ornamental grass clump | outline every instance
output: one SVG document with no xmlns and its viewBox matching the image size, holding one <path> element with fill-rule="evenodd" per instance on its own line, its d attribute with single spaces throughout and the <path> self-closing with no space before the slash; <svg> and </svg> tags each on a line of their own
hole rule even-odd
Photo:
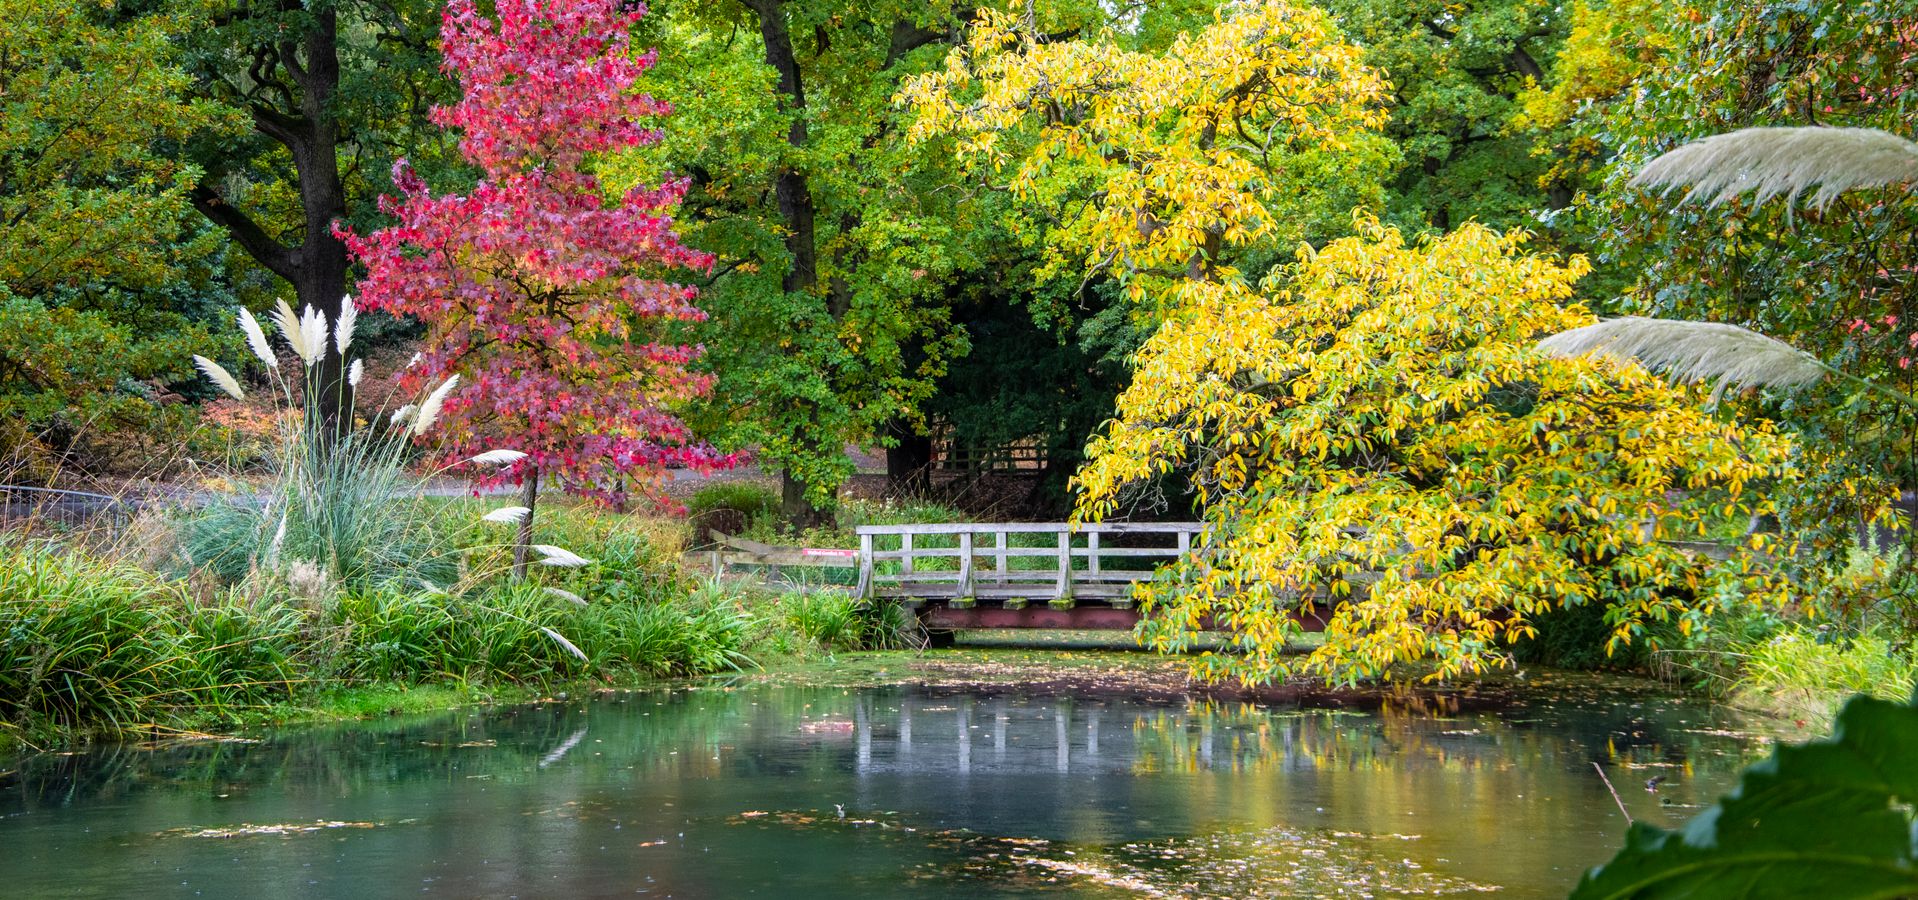
<svg viewBox="0 0 1918 900">
<path fill-rule="evenodd" d="M 189 569 L 212 572 L 223 584 L 270 581 L 276 594 L 315 608 L 327 607 L 344 592 L 394 586 L 432 591 L 477 587 L 503 572 L 488 553 L 487 524 L 517 525 L 526 514 L 523 507 L 504 506 L 484 514 L 478 522 L 454 521 L 453 508 L 433 500 L 426 489 L 431 478 L 458 469 L 490 470 L 520 463 L 527 454 L 506 448 L 485 451 L 424 473 L 413 470 L 415 443 L 431 436 L 461 376 L 449 375 L 418 397 L 389 411 L 386 403 L 362 416 L 356 402 L 365 362 L 350 356 L 358 313 L 349 296 L 335 322 L 310 307 L 297 314 L 283 301 L 269 321 L 297 362 L 292 372 L 282 365 L 265 326 L 244 309 L 237 316 L 249 350 L 262 364 L 276 399 L 281 433 L 271 480 L 262 490 L 226 495 L 190 513 L 183 528 L 181 554 Z M 553 568 L 579 568 L 593 561 L 558 545 L 537 545 L 538 563 Z M 238 379 L 216 362 L 197 356 L 195 362 L 213 383 L 238 400 L 247 396 Z M 315 369 L 331 345 L 348 360 L 344 382 L 328 387 Z M 338 405 L 347 415 L 333 420 L 322 414 L 321 393 L 329 388 L 343 393 Z"/>
<path fill-rule="evenodd" d="M 458 575 L 458 548 L 448 543 L 422 490 L 427 477 L 409 471 L 413 442 L 431 432 L 447 394 L 458 384 L 458 376 L 448 377 L 418 400 L 389 411 L 380 409 L 360 423 L 354 394 L 362 379 L 364 361 L 349 357 L 345 381 L 327 386 L 315 373 L 330 344 L 345 358 L 351 351 L 358 313 L 349 296 L 336 322 L 311 307 L 297 314 L 282 300 L 270 324 L 290 348 L 298 369 L 284 369 L 264 326 L 249 312 L 241 309 L 237 319 L 251 353 L 264 365 L 282 425 L 271 480 L 263 489 L 221 497 L 190 515 L 183 530 L 182 555 L 189 567 L 210 571 L 229 585 L 260 574 L 303 582 L 299 595 L 328 594 L 311 586 L 316 577 L 341 588 L 401 581 L 445 583 Z M 247 396 L 237 377 L 212 360 L 196 356 L 195 363 L 218 388 L 239 400 Z M 330 387 L 343 395 L 339 404 L 348 414 L 335 420 L 323 415 L 322 393 Z M 518 458 L 503 450 L 465 462 L 494 466 Z"/>
</svg>

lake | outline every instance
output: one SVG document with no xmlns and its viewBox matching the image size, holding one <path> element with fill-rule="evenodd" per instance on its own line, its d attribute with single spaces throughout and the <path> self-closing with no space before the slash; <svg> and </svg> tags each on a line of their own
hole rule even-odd
<svg viewBox="0 0 1918 900">
<path fill-rule="evenodd" d="M 1600 763 L 1634 818 L 1677 824 L 1731 785 L 1740 766 L 1767 746 L 1730 714 L 1642 687 L 1565 676 L 1556 686 L 1480 702 L 1451 695 L 1340 708 L 1029 689 L 1020 685 L 834 687 L 743 681 L 264 733 L 251 740 L 36 756 L 0 765 L 0 891 L 5 897 L 526 897 L 1363 897 L 1496 892 L 1500 898 L 1562 897 L 1584 869 L 1610 857 L 1626 822 L 1592 763 Z"/>
</svg>

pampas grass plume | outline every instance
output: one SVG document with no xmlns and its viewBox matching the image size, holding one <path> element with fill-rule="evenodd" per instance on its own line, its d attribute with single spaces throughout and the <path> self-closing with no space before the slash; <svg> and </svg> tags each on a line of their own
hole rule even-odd
<svg viewBox="0 0 1918 900">
<path fill-rule="evenodd" d="M 497 449 L 481 453 L 469 458 L 466 462 L 473 464 L 486 465 L 496 464 L 501 465 L 511 464 L 527 457 L 526 453 L 510 449 Z"/>
<path fill-rule="evenodd" d="M 477 457 L 473 457 L 465 462 L 473 462 L 482 466 L 503 466 L 526 459 L 526 453 L 522 453 L 508 449 L 497 449 L 497 451 L 486 451 Z"/>
<path fill-rule="evenodd" d="M 582 606 L 588 606 L 587 601 L 578 594 L 555 587 L 545 587 L 545 593 L 571 604 Z"/>
<path fill-rule="evenodd" d="M 305 342 L 301 319 L 283 297 L 276 301 L 276 307 L 270 317 L 280 332 L 286 339 L 298 358 L 307 363 L 312 355 Z"/>
<path fill-rule="evenodd" d="M 342 299 L 340 316 L 334 328 L 335 344 L 339 353 L 344 356 L 351 344 L 357 321 L 357 311 L 351 295 L 345 295 Z"/>
<path fill-rule="evenodd" d="M 1809 353 L 1747 329 L 1729 324 L 1635 317 L 1621 317 L 1562 332 L 1540 341 L 1540 349 L 1556 357 L 1575 357 L 1590 354 L 1634 359 L 1646 367 L 1684 382 L 1715 380 L 1714 401 L 1728 388 L 1767 387 L 1789 391 L 1803 388 L 1822 379 L 1830 370 Z"/>
<path fill-rule="evenodd" d="M 551 545 L 535 545 L 531 548 L 541 553 L 545 558 L 540 561 L 543 565 L 572 568 L 590 565 L 592 561 L 579 556 L 562 548 Z"/>
<path fill-rule="evenodd" d="M 235 399 L 244 399 L 244 394 L 240 385 L 235 377 L 217 363 L 203 356 L 194 355 L 193 359 L 196 365 L 215 385 Z"/>
<path fill-rule="evenodd" d="M 1716 206 L 1752 190 L 1756 204 L 1784 194 L 1790 203 L 1815 186 L 1810 205 L 1821 209 L 1850 189 L 1918 182 L 1918 144 L 1877 129 L 1809 126 L 1747 128 L 1694 141 L 1662 155 L 1646 166 L 1630 183 L 1638 187 L 1689 188 L 1686 199 L 1698 198 Z"/>
<path fill-rule="evenodd" d="M 239 321 L 249 347 L 256 357 L 270 368 L 278 369 L 278 360 L 273 352 L 262 327 L 249 310 L 241 308 L 238 315 Z"/>
<path fill-rule="evenodd" d="M 358 387 L 363 377 L 363 364 L 361 359 L 354 359 L 349 367 L 348 376 L 349 386 Z"/>
<path fill-rule="evenodd" d="M 590 663 L 590 660 L 582 650 L 555 630 L 546 626 L 538 627 L 543 633 L 581 661 Z"/>
<path fill-rule="evenodd" d="M 437 420 L 446 398 L 457 385 L 460 376 L 456 374 L 451 376 L 430 394 L 420 406 L 413 423 L 412 434 L 418 436 L 428 431 Z"/>
<path fill-rule="evenodd" d="M 524 519 L 531 511 L 528 507 L 520 506 L 505 506 L 491 511 L 483 516 L 482 520 L 488 522 L 509 524 L 518 522 Z"/>
<path fill-rule="evenodd" d="M 327 323 L 324 314 L 312 306 L 307 306 L 304 311 L 299 324 L 302 332 L 302 342 L 310 354 L 302 359 L 309 366 L 316 364 L 324 357 L 327 344 Z"/>
</svg>

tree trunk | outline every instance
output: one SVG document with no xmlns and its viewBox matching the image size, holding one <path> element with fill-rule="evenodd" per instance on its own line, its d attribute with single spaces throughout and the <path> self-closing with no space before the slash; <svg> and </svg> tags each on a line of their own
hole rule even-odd
<svg viewBox="0 0 1918 900">
<path fill-rule="evenodd" d="M 539 484 L 539 470 L 531 467 L 524 483 L 521 505 L 528 510 L 521 519 L 518 527 L 514 550 L 513 576 L 522 580 L 527 573 L 528 559 L 532 543 Z"/>
<path fill-rule="evenodd" d="M 242 98 L 256 131 L 286 148 L 293 164 L 302 213 L 301 244 L 289 247 L 276 239 L 246 213 L 228 204 L 215 188 L 220 173 L 210 171 L 190 195 L 193 203 L 207 218 L 228 231 L 238 245 L 263 266 L 293 285 L 296 311 L 311 307 L 326 315 L 330 334 L 320 362 L 308 372 L 305 385 L 325 425 L 320 432 L 329 440 L 350 425 L 352 398 L 342 354 L 332 338 L 330 326 L 338 321 L 346 288 L 348 257 L 345 245 L 333 233 L 333 225 L 346 216 L 346 195 L 339 169 L 340 126 L 335 110 L 341 80 L 337 12 L 328 4 L 312 12 L 312 26 L 300 35 L 266 41 L 253 49 L 256 65 L 270 61 L 270 72 L 284 71 L 298 95 L 257 93 Z M 301 7 L 295 0 L 282 0 L 282 9 Z"/>
<path fill-rule="evenodd" d="M 813 528 L 830 526 L 834 519 L 831 510 L 817 506 L 807 496 L 809 484 L 788 470 L 782 473 L 781 517 L 795 533 Z"/>
<path fill-rule="evenodd" d="M 918 434 L 907 421 L 895 419 L 887 425 L 888 436 L 892 438 L 895 445 L 886 449 L 888 485 L 888 494 L 905 497 L 925 497 L 930 493 L 934 451 L 933 441 L 930 436 Z"/>
<path fill-rule="evenodd" d="M 782 289 L 789 294 L 813 294 L 818 284 L 816 225 L 816 210 L 807 175 L 791 165 L 782 165 L 774 176 L 774 196 L 786 228 L 785 245 L 791 261 L 782 278 Z M 786 19 L 783 0 L 743 0 L 759 21 L 766 64 L 777 72 L 777 90 L 784 95 L 784 112 L 792 117 L 787 136 L 790 147 L 803 148 L 809 140 L 804 114 L 806 102 L 802 75 Z M 791 529 L 802 530 L 830 520 L 830 511 L 816 506 L 807 498 L 807 484 L 787 471 L 782 477 L 782 517 Z"/>
</svg>

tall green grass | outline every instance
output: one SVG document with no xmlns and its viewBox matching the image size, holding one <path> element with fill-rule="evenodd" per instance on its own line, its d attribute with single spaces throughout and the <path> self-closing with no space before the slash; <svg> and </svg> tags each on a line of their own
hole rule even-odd
<svg viewBox="0 0 1918 900">
<path fill-rule="evenodd" d="M 371 430 L 344 433 L 329 449 L 321 449 L 303 429 L 290 426 L 272 483 L 261 493 L 223 497 L 185 515 L 180 532 L 181 561 L 186 567 L 208 571 L 232 585 L 262 571 L 289 574 L 300 568 L 312 569 L 337 586 L 356 588 L 397 582 L 446 584 L 459 575 L 459 538 L 472 528 L 455 528 L 421 492 L 421 479 L 408 472 L 404 439 Z"/>
<path fill-rule="evenodd" d="M 1863 693 L 1894 701 L 1908 698 L 1918 680 L 1918 657 L 1909 646 L 1900 646 L 1886 625 L 1868 627 L 1856 635 L 1844 636 L 1838 628 L 1787 627 L 1772 635 L 1738 646 L 1742 661 L 1740 679 L 1744 688 L 1788 700 L 1798 699 L 1815 704 L 1835 705 L 1837 699 Z"/>
<path fill-rule="evenodd" d="M 746 605 L 716 584 L 689 584 L 669 575 L 623 569 L 569 574 L 583 595 L 548 584 L 500 581 L 458 593 L 393 584 L 338 591 L 327 604 L 297 603 L 272 585 L 197 590 L 187 581 L 42 542 L 0 536 L 0 730 L 30 736 L 60 732 L 126 735 L 168 728 L 206 727 L 258 716 L 261 710 L 319 692 L 376 684 L 554 684 L 581 680 L 700 674 L 752 665 L 749 645 L 768 628 L 757 619 L 776 617 L 776 607 Z"/>
<path fill-rule="evenodd" d="M 162 579 L 137 568 L 64 552 L 42 544 L 0 537 L 0 718 L 25 732 L 47 727 L 120 732 L 206 714 L 219 715 L 281 699 L 301 680 L 300 614 L 289 609 L 253 608 L 228 593 L 213 606 L 198 605 L 181 582 Z"/>
</svg>

